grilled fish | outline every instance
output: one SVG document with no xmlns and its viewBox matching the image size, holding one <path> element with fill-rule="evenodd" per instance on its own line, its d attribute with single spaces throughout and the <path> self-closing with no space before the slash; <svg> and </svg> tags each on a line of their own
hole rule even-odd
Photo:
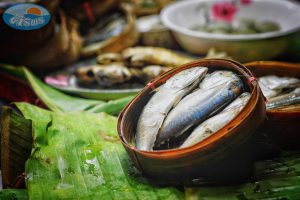
<svg viewBox="0 0 300 200">
<path fill-rule="evenodd" d="M 161 65 L 165 66 L 174 67 L 193 61 L 194 60 L 190 58 L 185 56 L 180 55 L 170 50 L 158 47 L 132 47 L 134 48 L 129 48 L 125 49 L 122 53 L 123 58 L 129 62 L 131 67 L 136 67 L 141 68 L 147 65 Z"/>
</svg>

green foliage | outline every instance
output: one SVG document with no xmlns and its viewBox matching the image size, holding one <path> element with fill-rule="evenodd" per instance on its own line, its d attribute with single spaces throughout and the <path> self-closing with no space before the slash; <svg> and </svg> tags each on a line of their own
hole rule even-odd
<svg viewBox="0 0 300 200">
<path fill-rule="evenodd" d="M 116 128 L 116 118 L 104 113 L 96 114 L 83 112 L 77 113 L 56 113 L 38 108 L 29 104 L 21 103 L 16 103 L 17 106 L 26 118 L 32 120 L 34 147 L 31 155 L 26 164 L 26 184 L 30 199 L 100 199 L 183 199 L 183 194 L 175 188 L 168 188 L 153 186 L 147 179 L 142 176 L 132 163 L 117 137 Z"/>
</svg>

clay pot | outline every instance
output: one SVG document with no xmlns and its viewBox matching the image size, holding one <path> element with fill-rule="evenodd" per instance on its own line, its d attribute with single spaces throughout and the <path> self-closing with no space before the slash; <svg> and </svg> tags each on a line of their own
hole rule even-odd
<svg viewBox="0 0 300 200">
<path fill-rule="evenodd" d="M 210 184 L 236 181 L 246 177 L 251 173 L 253 160 L 254 136 L 255 131 L 265 119 L 265 101 L 256 80 L 248 82 L 254 78 L 251 72 L 241 64 L 230 60 L 220 59 L 203 59 L 183 65 L 170 71 L 150 83 L 156 88 L 163 84 L 173 75 L 183 70 L 197 66 L 203 66 L 208 67 L 209 71 L 219 70 L 220 69 L 233 71 L 239 75 L 243 81 L 247 89 L 251 94 L 250 100 L 243 110 L 230 122 L 224 127 L 209 137 L 195 145 L 186 148 L 156 151 L 143 151 L 139 150 L 133 145 L 135 137 L 137 122 L 142 110 L 153 94 L 152 88 L 146 87 L 126 106 L 119 116 L 118 123 L 118 133 L 123 145 L 127 151 L 137 168 L 147 176 L 158 182 L 165 183 L 183 182 L 190 183 L 210 183 Z"/>
</svg>

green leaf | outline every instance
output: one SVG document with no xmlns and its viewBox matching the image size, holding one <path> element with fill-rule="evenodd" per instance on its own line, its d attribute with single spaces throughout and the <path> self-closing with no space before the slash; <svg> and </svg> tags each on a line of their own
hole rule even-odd
<svg viewBox="0 0 300 200">
<path fill-rule="evenodd" d="M 0 190 L 0 199 L 7 200 L 27 200 L 28 198 L 27 191 L 22 189 L 18 190 L 14 189 L 7 189 L 3 190 Z"/>
<path fill-rule="evenodd" d="M 112 100 L 107 103 L 103 101 L 86 99 L 67 95 L 45 84 L 39 79 L 30 72 L 27 68 L 23 67 L 15 67 L 8 65 L 0 64 L 0 70 L 2 71 L 23 79 L 26 80 L 40 100 L 51 110 L 55 112 L 74 112 L 78 111 L 99 112 L 105 112 L 109 114 L 118 114 L 123 108 L 133 97 L 128 97 L 122 98 L 118 100 Z"/>
<path fill-rule="evenodd" d="M 24 103 L 18 103 L 16 104 L 26 119 L 32 120 L 34 147 L 30 157 L 26 163 L 26 184 L 30 199 L 94 199 L 176 199 L 183 199 L 183 194 L 175 188 L 169 187 L 161 187 L 153 186 L 146 178 L 145 179 L 133 165 L 126 152 L 117 137 L 116 126 L 117 120 L 116 118 L 104 113 L 97 114 L 84 112 L 70 113 L 55 113 Z"/>
<path fill-rule="evenodd" d="M 300 152 L 291 152 L 289 153 L 284 153 L 279 157 L 275 159 L 271 160 L 260 161 L 255 164 L 255 173 L 253 178 L 247 182 L 243 184 L 229 186 L 217 187 L 189 187 L 185 188 L 185 194 L 187 200 L 215 200 L 219 199 L 226 200 L 242 200 L 275 199 L 300 199 Z"/>
</svg>

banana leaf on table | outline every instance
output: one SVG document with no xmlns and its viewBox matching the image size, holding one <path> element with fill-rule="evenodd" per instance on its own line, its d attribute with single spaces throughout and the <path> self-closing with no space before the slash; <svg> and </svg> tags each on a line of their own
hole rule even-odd
<svg viewBox="0 0 300 200">
<path fill-rule="evenodd" d="M 30 157 L 26 164 L 26 182 L 28 193 L 30 199 L 51 199 L 66 198 L 89 199 L 131 199 L 185 199 L 196 199 L 300 199 L 300 151 L 283 153 L 278 157 L 271 160 L 260 161 L 255 164 L 255 176 L 245 183 L 229 186 L 206 187 L 202 186 L 185 188 L 184 194 L 176 188 L 155 186 L 140 174 L 134 166 L 117 138 L 115 127 L 117 119 L 104 113 L 97 114 L 79 113 L 56 113 L 38 108 L 38 107 L 20 102 L 17 106 L 24 116 L 14 115 L 23 120 L 27 120 L 33 123 L 27 125 L 29 129 L 22 134 L 33 134 L 34 146 Z M 13 116 L 13 112 L 7 112 Z"/>
<path fill-rule="evenodd" d="M 105 112 L 109 114 L 115 115 L 119 113 L 123 108 L 132 98 L 132 96 L 106 102 L 97 100 L 93 100 L 70 96 L 59 91 L 45 84 L 28 70 L 26 67 L 15 67 L 10 65 L 0 64 L 0 72 L 13 76 L 25 81 L 30 87 L 34 92 L 38 99 L 41 100 L 44 105 L 51 110 L 57 112 L 72 112 L 76 111 L 97 112 Z M 13 90 L 17 90 L 16 85 L 11 85 L 9 89 Z"/>
<path fill-rule="evenodd" d="M 83 112 L 71 113 L 56 113 L 42 109 L 26 103 L 17 103 L 16 105 L 26 119 L 32 122 L 32 131 L 25 134 L 32 134 L 33 138 L 33 148 L 30 156 L 26 163 L 25 168 L 26 175 L 25 179 L 29 198 L 34 199 L 134 199 L 183 199 L 183 193 L 177 189 L 172 187 L 162 187 L 154 186 L 145 178 L 133 166 L 130 159 L 117 137 L 116 128 L 116 118 L 107 114 L 103 113 L 96 114 Z"/>
<path fill-rule="evenodd" d="M 185 187 L 185 194 L 186 200 L 215 200 L 219 199 L 226 200 L 256 200 L 260 199 L 267 200 L 282 199 L 289 200 L 300 199 L 300 151 L 296 152 L 286 152 L 281 154 L 281 156 L 271 160 L 260 161 L 255 164 L 255 170 L 254 177 L 246 183 L 236 185 L 219 187 Z"/>
</svg>

